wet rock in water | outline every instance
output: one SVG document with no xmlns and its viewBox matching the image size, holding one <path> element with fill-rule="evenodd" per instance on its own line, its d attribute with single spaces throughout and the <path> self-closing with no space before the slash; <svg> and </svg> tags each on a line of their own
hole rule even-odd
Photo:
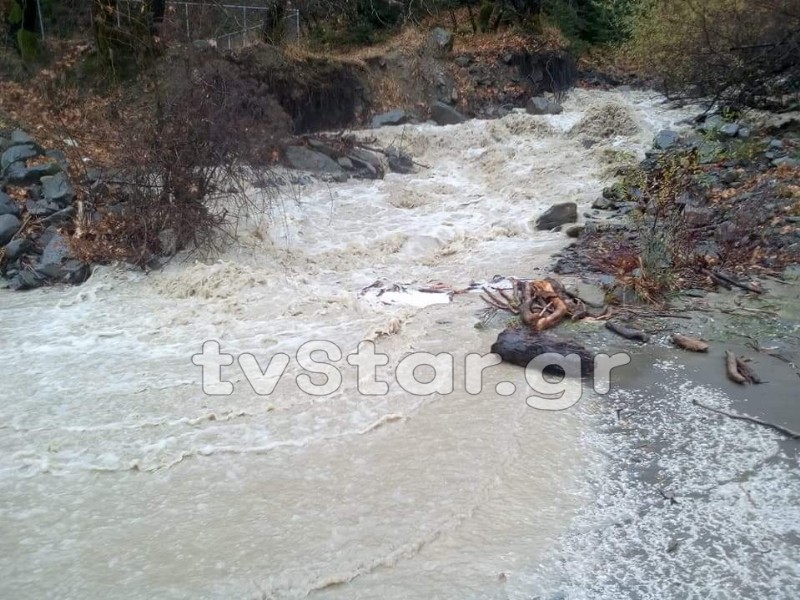
<svg viewBox="0 0 800 600">
<path fill-rule="evenodd" d="M 560 114 L 563 110 L 561 105 L 544 97 L 538 96 L 530 99 L 526 105 L 526 111 L 532 115 L 545 115 L 552 114 L 550 115 Z"/>
<path fill-rule="evenodd" d="M 384 166 L 379 156 L 373 152 L 360 148 L 355 148 L 347 157 L 353 164 L 360 171 L 358 175 L 365 178 L 372 179 L 383 178 L 384 174 Z"/>
<path fill-rule="evenodd" d="M 415 172 L 415 167 L 411 155 L 395 148 L 390 148 L 387 152 L 387 161 L 389 169 L 393 172 L 403 174 L 411 174 Z"/>
<path fill-rule="evenodd" d="M 13 237 L 19 230 L 21 226 L 21 221 L 14 214 L 7 214 L 3 215 L 0 215 L 0 247 L 10 242 Z"/>
<path fill-rule="evenodd" d="M 431 118 L 439 125 L 449 125 L 462 123 L 466 120 L 464 116 L 452 107 L 442 102 L 438 101 L 431 106 Z"/>
<path fill-rule="evenodd" d="M 335 159 L 337 155 L 336 150 L 328 144 L 320 140 L 313 138 L 309 138 L 308 143 L 312 150 L 319 152 L 328 156 Z"/>
<path fill-rule="evenodd" d="M 0 157 L 0 168 L 4 171 L 13 164 L 19 162 L 38 156 L 40 152 L 31 144 L 14 145 L 4 151 Z"/>
<path fill-rule="evenodd" d="M 585 225 L 572 225 L 565 230 L 566 235 L 571 238 L 578 238 L 585 229 Z"/>
<path fill-rule="evenodd" d="M 10 214 L 18 217 L 20 214 L 20 208 L 9 196 L 2 192 L 0 192 L 0 215 Z"/>
<path fill-rule="evenodd" d="M 45 285 L 55 283 L 63 283 L 76 285 L 84 282 L 89 276 L 91 272 L 89 265 L 80 261 L 71 259 L 62 264 L 52 264 L 44 265 L 33 270 L 21 271 L 10 280 L 9 287 L 13 290 L 20 291 L 36 289 Z"/>
<path fill-rule="evenodd" d="M 304 147 L 296 146 L 291 146 L 285 149 L 285 157 L 289 165 L 295 169 L 321 173 L 338 173 L 342 172 L 342 168 L 332 159 L 324 154 Z"/>
<path fill-rule="evenodd" d="M 567 223 L 572 223 L 576 222 L 578 217 L 577 206 L 576 202 L 566 202 L 553 205 L 536 220 L 535 228 L 539 230 L 549 230 L 560 226 Z"/>
<path fill-rule="evenodd" d="M 384 126 L 399 125 L 407 123 L 409 119 L 409 115 L 403 109 L 396 109 L 373 117 L 371 123 L 371 128 L 379 128 Z"/>
<path fill-rule="evenodd" d="M 553 353 L 565 356 L 573 354 L 580 356 L 581 368 L 581 376 L 592 376 L 594 363 L 592 355 L 582 346 L 574 342 L 561 339 L 550 333 L 534 331 L 526 328 L 510 328 L 501 332 L 491 348 L 491 352 L 499 355 L 504 362 L 525 367 L 534 359 L 542 354 Z M 564 373 L 561 367 L 557 365 L 551 365 L 544 368 L 543 372 L 547 374 L 560 375 Z"/>
<path fill-rule="evenodd" d="M 719 128 L 719 132 L 724 135 L 731 137 L 736 137 L 740 129 L 740 125 L 737 123 L 726 123 Z"/>
<path fill-rule="evenodd" d="M 676 132 L 671 130 L 661 130 L 656 136 L 654 142 L 654 147 L 657 149 L 665 150 L 675 145 L 679 140 L 680 135 Z"/>
<path fill-rule="evenodd" d="M 54 175 L 41 177 L 42 195 L 45 200 L 63 207 L 71 203 L 75 197 L 75 192 L 67 176 L 63 171 Z"/>
<path fill-rule="evenodd" d="M 431 32 L 429 36 L 428 43 L 429 47 L 438 55 L 444 55 L 450 53 L 453 47 L 454 39 L 453 33 L 441 27 L 436 27 Z"/>
</svg>

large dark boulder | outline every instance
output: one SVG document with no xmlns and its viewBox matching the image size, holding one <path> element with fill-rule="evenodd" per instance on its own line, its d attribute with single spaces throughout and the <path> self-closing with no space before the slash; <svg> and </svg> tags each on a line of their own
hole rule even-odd
<svg viewBox="0 0 800 600">
<path fill-rule="evenodd" d="M 578 217 L 577 204 L 574 202 L 566 202 L 553 205 L 536 220 L 536 229 L 541 230 L 551 230 L 564 224 L 577 222 Z"/>
<path fill-rule="evenodd" d="M 581 360 L 581 375 L 585 377 L 593 375 L 594 361 L 593 356 L 581 345 L 571 341 L 561 339 L 551 333 L 533 331 L 527 328 L 510 328 L 501 332 L 491 348 L 491 352 L 499 355 L 504 362 L 525 367 L 538 356 L 548 353 L 554 353 L 566 356 L 577 353 Z M 544 369 L 544 373 L 559 375 L 563 375 L 563 369 L 555 364 Z"/>
<path fill-rule="evenodd" d="M 449 125 L 462 123 L 466 120 L 464 116 L 452 107 L 442 102 L 438 101 L 431 106 L 431 119 L 439 125 Z"/>
</svg>

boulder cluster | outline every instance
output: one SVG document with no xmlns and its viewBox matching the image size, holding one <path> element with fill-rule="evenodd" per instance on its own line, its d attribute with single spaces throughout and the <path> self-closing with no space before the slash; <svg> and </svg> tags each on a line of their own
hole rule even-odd
<svg viewBox="0 0 800 600">
<path fill-rule="evenodd" d="M 6 133 L 0 132 L 0 275 L 5 278 L 7 287 L 16 290 L 32 289 L 51 283 L 81 283 L 90 275 L 89 265 L 74 258 L 71 253 L 67 238 L 61 230 L 72 223 L 76 210 L 75 205 L 76 193 L 68 175 L 66 155 L 57 150 L 45 150 L 28 134 L 20 129 Z"/>
</svg>

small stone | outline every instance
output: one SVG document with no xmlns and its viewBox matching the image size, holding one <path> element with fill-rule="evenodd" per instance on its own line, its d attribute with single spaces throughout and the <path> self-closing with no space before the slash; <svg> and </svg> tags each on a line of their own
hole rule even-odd
<svg viewBox="0 0 800 600">
<path fill-rule="evenodd" d="M 31 144 L 24 144 L 12 146 L 3 152 L 0 158 L 0 169 L 4 171 L 14 163 L 22 161 L 38 156 L 39 154 L 38 150 Z"/>
<path fill-rule="evenodd" d="M 539 96 L 531 98 L 526 105 L 526 112 L 532 115 L 548 115 L 546 114 L 554 115 L 563 112 L 561 105 L 546 98 Z"/>
<path fill-rule="evenodd" d="M 777 139 L 773 139 L 769 142 L 768 146 L 770 149 L 774 149 L 778 150 L 783 149 L 784 145 L 784 144 L 781 140 Z"/>
<path fill-rule="evenodd" d="M 341 157 L 337 159 L 338 164 L 343 168 L 347 170 L 352 170 L 354 167 L 353 163 L 351 159 L 347 157 Z"/>
<path fill-rule="evenodd" d="M 657 149 L 665 150 L 675 145 L 678 141 L 680 136 L 677 132 L 670 130 L 661 130 L 656 136 L 654 143 L 654 147 Z"/>
<path fill-rule="evenodd" d="M 584 230 L 585 225 L 572 225 L 566 228 L 565 232 L 568 237 L 573 238 L 578 238 Z"/>
<path fill-rule="evenodd" d="M 465 68 L 469 66 L 472 62 L 472 58 L 468 56 L 460 56 L 456 58 L 454 62 L 459 66 L 463 68 Z"/>
<path fill-rule="evenodd" d="M 741 127 L 736 135 L 740 138 L 749 138 L 751 134 L 751 133 L 750 129 L 745 127 Z"/>
<path fill-rule="evenodd" d="M 10 143 L 12 146 L 26 144 L 35 145 L 35 140 L 27 133 L 20 129 L 17 129 L 12 132 L 10 139 Z"/>
<path fill-rule="evenodd" d="M 299 146 L 291 146 L 285 149 L 285 157 L 288 163 L 292 168 L 314 172 L 318 172 L 337 173 L 342 171 L 341 167 L 332 159 L 324 154 Z"/>
<path fill-rule="evenodd" d="M 800 166 L 800 160 L 785 156 L 783 157 L 777 158 L 771 161 L 771 164 L 776 167 L 787 166 L 793 168 Z"/>
<path fill-rule="evenodd" d="M 73 218 L 76 212 L 74 206 L 69 206 L 52 214 L 42 219 L 42 224 L 46 227 L 53 225 L 59 226 Z"/>
<path fill-rule="evenodd" d="M 0 215 L 10 214 L 16 216 L 20 216 L 20 207 L 6 194 L 0 191 Z"/>
<path fill-rule="evenodd" d="M 616 209 L 615 201 L 602 197 L 597 199 L 592 203 L 592 208 L 600 210 L 612 210 Z"/>
<path fill-rule="evenodd" d="M 28 252 L 33 249 L 33 244 L 30 239 L 20 238 L 10 242 L 4 247 L 5 259 L 10 262 L 14 261 Z"/>
<path fill-rule="evenodd" d="M 726 123 L 719 128 L 719 132 L 724 135 L 731 137 L 735 137 L 739 131 L 740 127 L 739 123 Z"/>
<path fill-rule="evenodd" d="M 75 197 L 75 192 L 64 171 L 53 175 L 41 177 L 42 192 L 43 198 L 48 201 L 63 207 L 71 203 Z"/>
<path fill-rule="evenodd" d="M 0 215 L 0 247 L 10 242 L 13 237 L 19 230 L 21 226 L 21 222 L 17 217 L 12 214 L 7 214 L 3 215 Z"/>
<path fill-rule="evenodd" d="M 39 182 L 42 176 L 53 175 L 59 172 L 62 168 L 56 163 L 48 163 L 27 167 L 21 162 L 15 162 L 9 166 L 5 173 L 5 176 L 8 182 L 13 185 L 28 185 Z"/>
</svg>

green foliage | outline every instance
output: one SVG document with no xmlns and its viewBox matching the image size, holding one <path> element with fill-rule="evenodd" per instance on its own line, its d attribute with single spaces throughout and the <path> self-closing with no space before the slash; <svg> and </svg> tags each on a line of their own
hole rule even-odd
<svg viewBox="0 0 800 600">
<path fill-rule="evenodd" d="M 576 53 L 580 53 L 590 45 L 609 45 L 618 44 L 628 39 L 631 33 L 633 18 L 638 0 L 545 0 L 543 7 L 545 13 L 551 22 L 558 27 L 571 42 Z"/>
<path fill-rule="evenodd" d="M 17 43 L 22 59 L 27 62 L 36 60 L 40 58 L 42 54 L 42 49 L 37 35 L 24 29 L 20 28 L 17 32 Z"/>
<path fill-rule="evenodd" d="M 491 21 L 491 18 L 494 11 L 494 3 L 489 0 L 484 0 L 481 4 L 478 16 L 478 26 L 480 31 L 485 32 L 489 30 Z"/>
</svg>

